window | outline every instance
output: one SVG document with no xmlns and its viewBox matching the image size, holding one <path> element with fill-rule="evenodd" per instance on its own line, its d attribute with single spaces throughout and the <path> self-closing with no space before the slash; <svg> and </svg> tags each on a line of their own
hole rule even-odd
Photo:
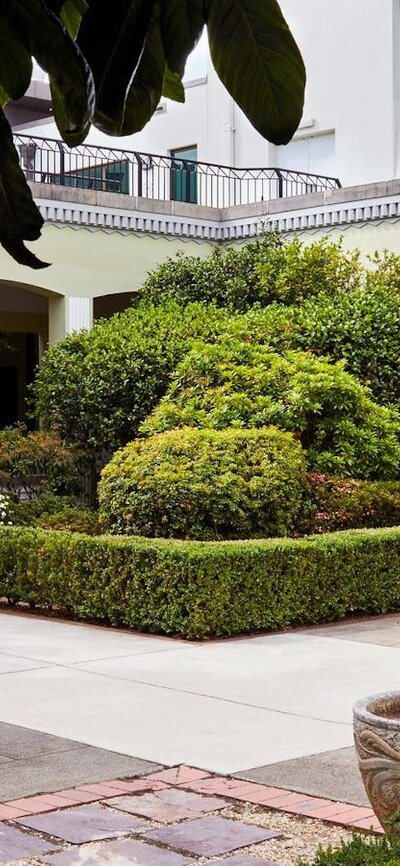
<svg viewBox="0 0 400 866">
<path fill-rule="evenodd" d="M 197 169 L 196 165 L 197 159 L 197 146 L 193 146 L 172 151 L 171 180 L 171 200 L 176 201 L 197 204 Z"/>
<path fill-rule="evenodd" d="M 129 165 L 128 161 L 117 161 L 108 164 L 92 165 L 58 174 L 51 180 L 56 184 L 75 188 L 100 190 L 101 191 L 129 194 Z"/>
</svg>

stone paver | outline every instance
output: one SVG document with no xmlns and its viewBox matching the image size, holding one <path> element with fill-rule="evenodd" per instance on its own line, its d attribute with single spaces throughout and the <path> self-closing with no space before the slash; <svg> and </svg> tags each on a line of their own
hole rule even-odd
<svg viewBox="0 0 400 866">
<path fill-rule="evenodd" d="M 232 851 L 274 838 L 281 838 L 282 834 L 252 825 L 248 825 L 238 821 L 216 816 L 198 819 L 159 830 L 150 831 L 146 834 L 148 838 L 197 855 L 211 857 L 224 854 Z"/>
<path fill-rule="evenodd" d="M 262 860 L 245 854 L 238 854 L 223 860 L 213 860 L 210 866 L 282 866 L 275 861 L 267 861 L 263 859 Z"/>
<path fill-rule="evenodd" d="M 207 812 L 215 811 L 227 807 L 230 803 L 220 798 L 204 796 L 177 789 L 166 789 L 155 793 L 146 793 L 140 796 L 124 796 L 106 801 L 110 806 L 135 815 L 141 815 L 156 821 L 167 823 L 184 819 L 195 818 Z"/>
<path fill-rule="evenodd" d="M 16 828 L 4 824 L 0 824 L 0 864 L 9 863 L 13 861 L 51 851 L 57 848 L 57 844 L 46 841 L 24 832 Z"/>
<path fill-rule="evenodd" d="M 91 804 L 19 819 L 18 823 L 30 828 L 59 838 L 66 842 L 81 843 L 104 839 L 135 832 L 143 831 L 148 825 L 143 819 L 135 818 L 105 807 L 99 804 Z"/>
<path fill-rule="evenodd" d="M 41 861 L 48 866 L 191 866 L 195 861 L 191 858 L 130 839 L 124 839 L 105 843 L 100 843 L 81 846 L 79 849 L 66 851 L 51 857 L 41 857 Z M 252 865 L 258 862 L 253 859 Z"/>
</svg>

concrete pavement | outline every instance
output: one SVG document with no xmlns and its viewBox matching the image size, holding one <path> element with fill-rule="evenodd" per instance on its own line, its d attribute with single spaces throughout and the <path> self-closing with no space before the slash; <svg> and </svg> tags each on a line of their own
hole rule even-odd
<svg viewBox="0 0 400 866">
<path fill-rule="evenodd" d="M 332 752 L 331 762 L 351 773 L 351 754 L 342 752 L 352 746 L 351 708 L 354 701 L 363 695 L 400 687 L 400 618 L 393 615 L 355 623 L 200 644 L 122 632 L 4 612 L 0 614 L 0 721 L 43 732 L 93 747 L 165 765 L 185 763 L 210 771 L 258 778 L 250 773 L 273 773 L 273 766 L 293 778 L 294 761 Z M 308 769 L 309 791 L 316 794 L 324 757 Z M 361 802 L 358 776 L 352 798 L 347 790 L 347 802 Z"/>
</svg>

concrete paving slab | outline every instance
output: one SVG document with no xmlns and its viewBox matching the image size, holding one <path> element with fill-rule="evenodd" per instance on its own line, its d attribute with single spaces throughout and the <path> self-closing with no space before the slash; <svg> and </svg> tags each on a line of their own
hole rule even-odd
<svg viewBox="0 0 400 866">
<path fill-rule="evenodd" d="M 72 623 L 31 616 L 24 616 L 0 612 L 0 653 L 7 653 L 8 657 L 14 656 L 22 660 L 18 662 L 23 670 L 24 663 L 23 659 L 34 659 L 51 663 L 71 664 L 86 660 L 121 656 L 125 654 L 131 654 L 151 652 L 165 652 L 172 648 L 176 651 L 179 645 L 186 646 L 185 642 L 167 638 L 125 633 L 121 631 L 82 624 Z"/>
<path fill-rule="evenodd" d="M 255 768 L 235 775 L 239 778 L 277 787 L 285 788 L 309 795 L 369 807 L 370 804 L 363 785 L 357 762 L 354 748 L 331 751 L 294 760 L 278 763 L 263 767 Z"/>
<path fill-rule="evenodd" d="M 7 700 L 2 703 L 0 714 L 7 723 L 25 725 L 61 736 L 69 737 L 107 749 L 169 765 L 183 763 L 218 772 L 228 773 L 329 749 L 349 746 L 352 742 L 351 726 L 272 711 L 239 703 L 121 680 L 101 677 L 78 670 L 66 668 L 50 668 L 43 671 L 10 677 L 7 684 Z M 213 655 L 207 664 L 213 666 Z"/>
<path fill-rule="evenodd" d="M 79 669 L 97 673 L 109 677 L 174 689 L 185 692 L 314 719 L 350 724 L 352 720 L 352 705 L 358 697 L 376 692 L 399 688 L 400 648 L 377 646 L 303 633 L 289 633 L 189 647 L 184 651 L 170 652 L 167 657 L 158 654 L 110 659 L 79 665 Z"/>
<path fill-rule="evenodd" d="M 10 725 L 0 724 L 0 747 L 8 750 L 14 757 L 0 757 L 1 768 L 0 779 L 0 802 L 16 799 L 41 793 L 46 793 L 87 783 L 104 781 L 118 777 L 133 777 L 161 769 L 161 765 L 132 757 L 84 745 L 74 741 L 52 736 L 33 730 L 28 730 Z"/>
<path fill-rule="evenodd" d="M 0 750 L 1 756 L 17 759 L 30 758 L 42 755 L 48 755 L 53 753 L 62 751 L 83 748 L 81 743 L 63 739 L 34 730 L 6 724 L 0 722 Z"/>
<path fill-rule="evenodd" d="M 397 614 L 392 614 L 385 616 L 365 619 L 356 621 L 334 624 L 302 630 L 303 633 L 312 636 L 321 636 L 356 642 L 369 643 L 376 645 L 400 647 L 400 616 Z"/>
<path fill-rule="evenodd" d="M 28 670 L 39 669 L 46 666 L 44 662 L 32 660 L 27 658 L 17 658 L 11 655 L 0 652 L 0 676 L 4 674 L 15 673 Z"/>
</svg>

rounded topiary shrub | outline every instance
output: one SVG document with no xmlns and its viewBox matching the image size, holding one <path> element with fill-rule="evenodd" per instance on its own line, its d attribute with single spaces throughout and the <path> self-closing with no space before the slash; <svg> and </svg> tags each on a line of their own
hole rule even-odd
<svg viewBox="0 0 400 866">
<path fill-rule="evenodd" d="M 177 367 L 167 394 L 142 427 L 142 432 L 149 434 L 183 426 L 222 429 L 229 427 L 257 428 L 271 425 L 292 432 L 306 450 L 308 469 L 326 474 L 367 479 L 391 480 L 399 477 L 400 457 L 400 425 L 398 411 L 388 406 L 380 406 L 372 398 L 370 391 L 345 370 L 343 361 L 332 363 L 329 358 L 317 357 L 312 352 L 273 352 L 268 345 L 233 335 L 224 335 L 214 344 L 196 343 Z"/>
<path fill-rule="evenodd" d="M 270 427 L 257 430 L 200 430 L 185 428 L 155 435 L 146 440 L 136 440 L 117 452 L 103 470 L 99 488 L 100 509 L 103 521 L 110 532 L 204 540 L 280 536 L 288 534 L 300 509 L 307 484 L 304 458 L 300 444 L 288 433 Z"/>
</svg>

